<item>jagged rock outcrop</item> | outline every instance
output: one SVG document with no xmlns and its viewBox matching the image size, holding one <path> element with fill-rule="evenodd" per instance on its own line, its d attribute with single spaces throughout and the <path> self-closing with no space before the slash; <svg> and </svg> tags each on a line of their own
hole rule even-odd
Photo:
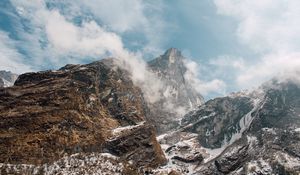
<svg viewBox="0 0 300 175">
<path fill-rule="evenodd" d="M 150 120 L 152 124 L 157 128 L 158 133 L 163 133 L 172 129 L 178 126 L 178 122 L 183 115 L 190 110 L 200 105 L 204 102 L 203 97 L 193 88 L 188 80 L 186 80 L 185 75 L 187 71 L 187 68 L 185 64 L 186 58 L 183 57 L 180 51 L 174 48 L 169 48 L 164 54 L 157 58 L 148 62 L 148 66 L 151 71 L 161 80 L 163 88 L 161 88 L 160 96 L 162 97 L 159 101 L 149 104 L 151 115 Z"/>
<path fill-rule="evenodd" d="M 52 163 L 64 157 L 68 157 L 74 154 L 109 153 L 117 157 L 122 165 L 132 164 L 136 172 L 142 167 L 149 168 L 154 168 L 164 163 L 165 159 L 160 147 L 156 140 L 154 129 L 146 123 L 140 124 L 145 121 L 148 112 L 148 108 L 145 102 L 140 88 L 134 86 L 127 72 L 115 66 L 111 58 L 85 65 L 68 65 L 56 71 L 48 71 L 33 73 L 27 73 L 19 76 L 13 87 L 0 89 L 0 158 L 1 168 L 11 164 L 18 166 L 18 164 L 31 164 L 35 166 L 51 166 Z M 117 134 L 116 130 L 121 130 L 126 131 L 127 135 Z M 138 129 L 130 130 L 133 126 L 138 126 Z M 6 168 L 1 169 L 6 172 Z"/>
<path fill-rule="evenodd" d="M 0 71 L 0 87 L 8 87 L 13 85 L 18 76 L 18 75 L 13 73 L 9 71 L 5 71 L 4 70 Z"/>
<path fill-rule="evenodd" d="M 106 143 L 106 148 L 111 153 L 117 156 L 121 157 L 122 160 L 131 162 L 135 162 L 135 165 L 140 168 L 155 167 L 164 164 L 166 160 L 163 153 L 160 148 L 160 146 L 157 142 L 153 127 L 143 123 L 133 127 L 122 129 L 123 132 L 114 137 Z M 157 150 L 154 153 L 153 149 Z"/>
</svg>

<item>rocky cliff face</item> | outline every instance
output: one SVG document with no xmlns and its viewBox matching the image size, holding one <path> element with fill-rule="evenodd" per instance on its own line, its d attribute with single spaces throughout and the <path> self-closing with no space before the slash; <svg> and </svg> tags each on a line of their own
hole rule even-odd
<svg viewBox="0 0 300 175">
<path fill-rule="evenodd" d="M 159 133 L 163 133 L 172 129 L 178 126 L 178 122 L 183 116 L 186 112 L 195 108 L 200 105 L 204 102 L 203 98 L 190 84 L 185 78 L 185 74 L 187 70 L 187 68 L 183 62 L 187 59 L 182 56 L 180 51 L 174 48 L 169 48 L 164 54 L 157 58 L 147 63 L 151 71 L 161 80 L 163 88 L 161 88 L 160 96 L 163 97 L 159 101 L 149 104 L 151 114 L 150 118 L 152 122 L 156 127 Z"/>
<path fill-rule="evenodd" d="M 166 154 L 169 159 L 169 163 L 165 168 L 177 168 L 184 174 L 251 174 L 255 175 L 264 174 L 300 174 L 300 158 L 299 154 L 300 142 L 299 121 L 300 109 L 300 90 L 299 85 L 290 81 L 284 82 L 273 81 L 267 83 L 259 90 L 249 93 L 241 93 L 233 94 L 227 97 L 215 99 L 207 102 L 198 109 L 187 114 L 181 122 L 181 128 L 175 132 L 168 133 L 159 137 L 160 144 L 162 144 Z M 194 159 L 200 155 L 204 158 L 194 162 L 187 162 L 181 160 Z"/>
<path fill-rule="evenodd" d="M 110 169 L 106 173 L 120 174 L 137 173 L 149 168 L 154 168 L 164 163 L 166 160 L 156 139 L 154 128 L 144 122 L 148 114 L 148 108 L 144 100 L 141 90 L 133 84 L 127 72 L 114 66 L 112 59 L 92 63 L 87 65 L 68 65 L 56 71 L 49 71 L 34 73 L 27 73 L 19 76 L 13 87 L 0 89 L 0 167 L 2 174 L 27 171 L 37 173 L 53 170 L 53 174 L 58 173 L 84 171 L 90 169 L 92 173 L 98 169 Z M 87 164 L 90 168 L 76 164 Z M 98 157 L 104 157 L 103 160 L 96 160 Z M 113 169 L 117 164 L 121 165 Z"/>
<path fill-rule="evenodd" d="M 13 85 L 18 76 L 18 75 L 13 73 L 9 71 L 0 71 L 0 87 L 8 87 Z"/>
<path fill-rule="evenodd" d="M 209 101 L 205 103 L 205 105 L 201 106 L 196 110 L 189 112 L 182 120 L 181 125 L 185 127 L 184 131 L 198 134 L 198 138 L 201 145 L 208 148 L 220 148 L 225 142 L 229 142 L 234 136 L 234 134 L 239 132 L 247 125 L 247 121 L 243 121 L 243 117 L 249 113 L 254 106 L 252 99 L 248 96 L 238 96 L 236 97 L 231 97 L 217 98 Z"/>
</svg>

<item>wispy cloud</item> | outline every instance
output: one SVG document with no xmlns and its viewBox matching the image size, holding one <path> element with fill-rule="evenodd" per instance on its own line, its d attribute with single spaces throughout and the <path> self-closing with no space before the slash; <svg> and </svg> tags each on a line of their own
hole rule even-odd
<svg viewBox="0 0 300 175">
<path fill-rule="evenodd" d="M 216 93 L 219 95 L 224 95 L 225 90 L 226 86 L 225 82 L 219 79 L 213 79 L 209 81 L 200 80 L 199 77 L 201 76 L 199 75 L 200 71 L 199 65 L 195 62 L 191 60 L 185 60 L 184 63 L 187 69 L 187 70 L 184 76 L 185 78 L 193 88 L 197 90 L 200 94 L 204 95 L 208 95 L 210 93 Z"/>
<path fill-rule="evenodd" d="M 23 57 L 18 51 L 15 47 L 15 43 L 8 35 L 8 34 L 2 31 L 0 31 L 0 70 L 8 70 L 17 73 L 19 73 L 32 70 L 31 69 L 30 66 L 27 65 L 23 63 Z"/>
<path fill-rule="evenodd" d="M 125 50 L 123 36 L 140 36 L 145 39 L 130 40 L 131 43 L 142 42 L 138 47 L 138 54 L 146 55 L 150 53 L 153 55 L 157 55 L 161 53 L 162 44 L 167 39 L 164 35 L 168 23 L 160 17 L 164 3 L 157 1 L 141 1 L 137 0 L 129 1 L 123 1 L 119 0 L 107 1 L 100 0 L 82 1 L 78 0 L 72 1 L 59 1 L 37 0 L 28 1 L 24 0 L 10 0 L 17 13 L 16 17 L 25 27 L 18 26 L 18 34 L 20 39 L 18 47 L 22 48 L 26 54 L 27 60 L 32 60 L 33 66 L 37 69 L 44 69 L 48 67 L 56 68 L 70 62 L 76 63 L 80 63 L 97 59 L 100 57 L 114 55 L 116 51 L 121 49 Z"/>
</svg>

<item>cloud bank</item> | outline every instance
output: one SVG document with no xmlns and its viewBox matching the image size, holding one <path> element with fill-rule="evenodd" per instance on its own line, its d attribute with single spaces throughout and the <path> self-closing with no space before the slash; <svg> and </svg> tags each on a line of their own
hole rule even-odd
<svg viewBox="0 0 300 175">
<path fill-rule="evenodd" d="M 293 0 L 289 1 L 271 0 L 247 0 L 243 1 L 231 0 L 214 0 L 214 2 L 220 15 L 225 15 L 234 18 L 238 24 L 236 35 L 241 43 L 245 44 L 251 48 L 255 52 L 259 55 L 259 60 L 253 64 L 242 64 L 242 68 L 238 73 L 236 80 L 237 85 L 243 88 L 247 88 L 259 85 L 259 84 L 274 76 L 286 78 L 297 71 L 300 67 L 300 16 L 300 1 Z"/>
</svg>

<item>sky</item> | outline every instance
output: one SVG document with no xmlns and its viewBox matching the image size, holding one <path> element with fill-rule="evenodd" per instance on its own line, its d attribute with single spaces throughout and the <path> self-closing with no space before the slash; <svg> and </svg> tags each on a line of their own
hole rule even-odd
<svg viewBox="0 0 300 175">
<path fill-rule="evenodd" d="M 88 63 L 109 56 L 122 57 L 132 63 L 140 62 L 130 57 L 137 57 L 146 61 L 163 54 L 166 49 L 174 47 L 182 51 L 185 57 L 189 59 L 188 66 L 192 75 L 196 78 L 194 86 L 208 99 L 218 96 L 222 96 L 234 91 L 254 88 L 273 77 L 284 77 L 295 76 L 300 67 L 300 1 L 294 0 L 184 0 L 112 0 L 108 1 L 100 0 L 0 0 L 0 70 L 9 70 L 16 73 L 53 69 L 57 69 L 69 63 L 80 64 Z"/>
</svg>

